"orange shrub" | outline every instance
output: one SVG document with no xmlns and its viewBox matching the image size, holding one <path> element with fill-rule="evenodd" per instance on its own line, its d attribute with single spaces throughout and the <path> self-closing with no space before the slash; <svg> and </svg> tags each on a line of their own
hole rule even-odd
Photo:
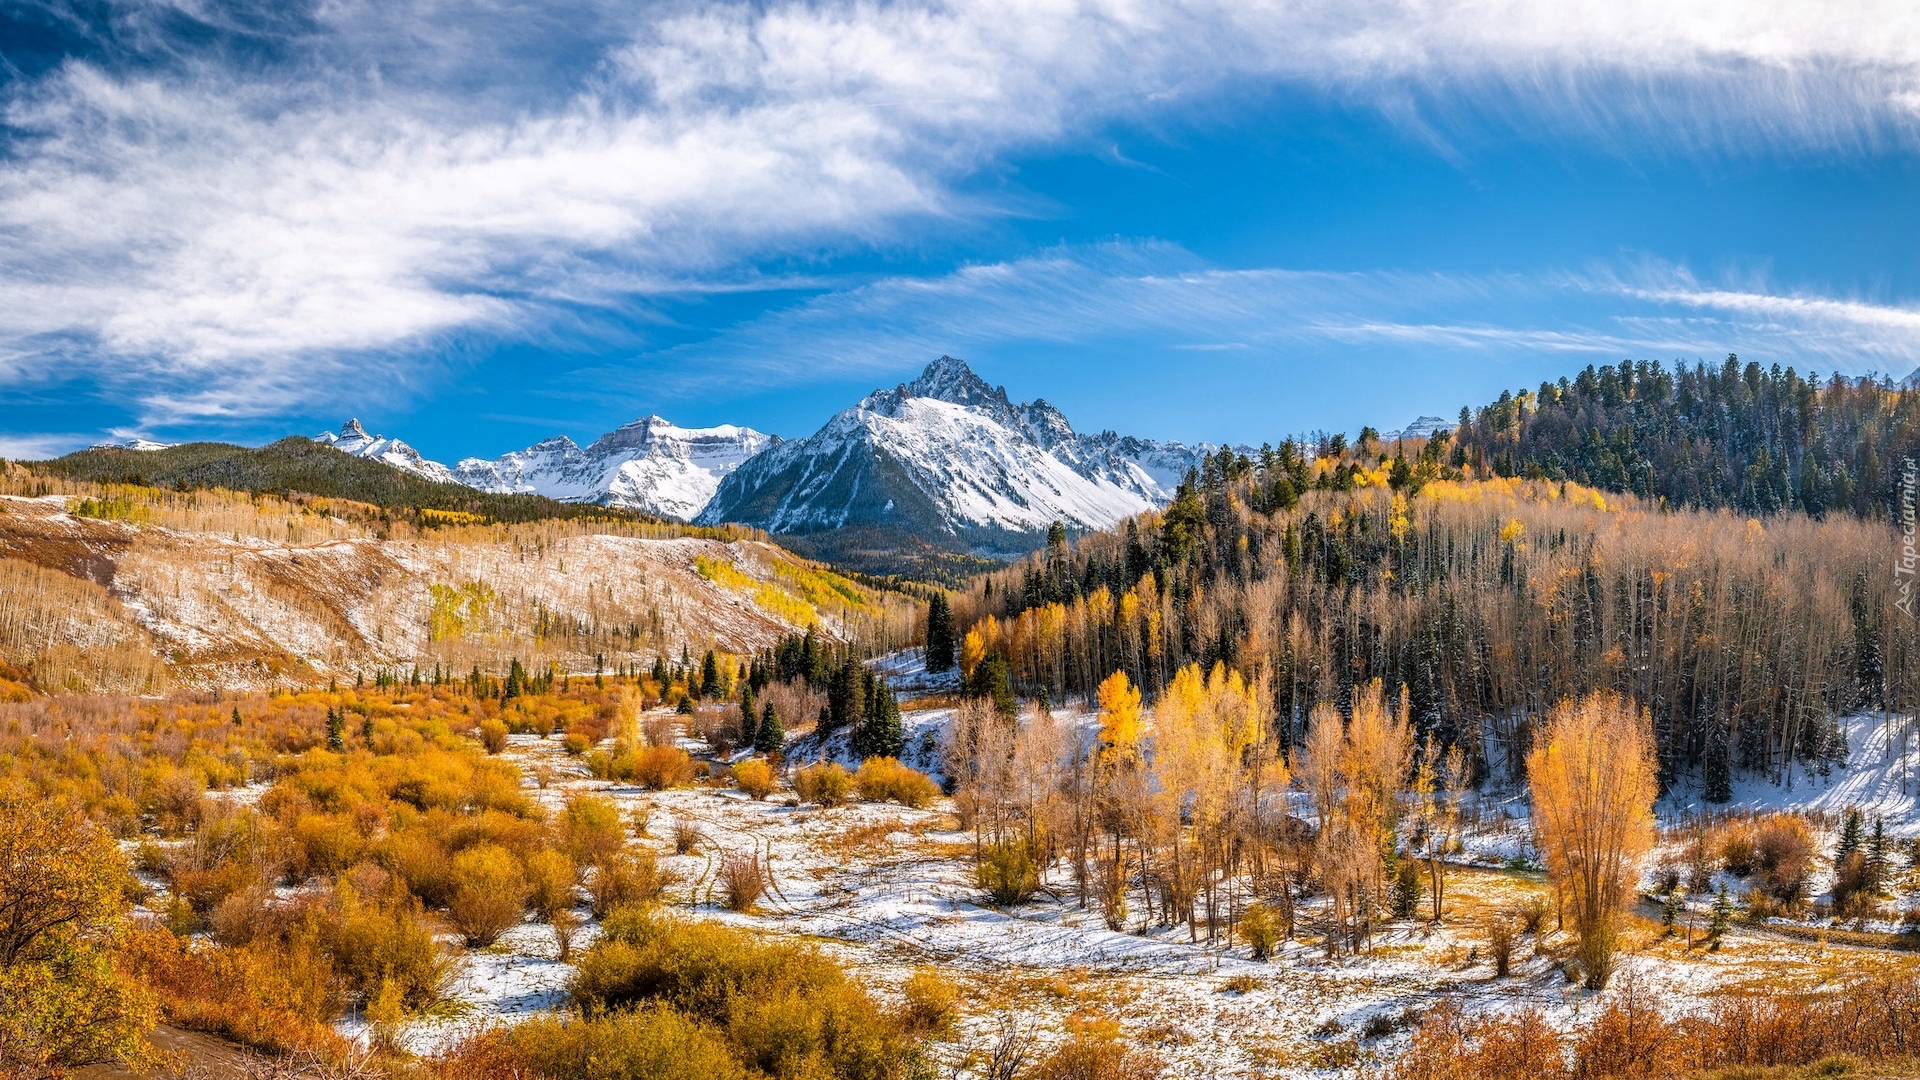
<svg viewBox="0 0 1920 1080">
<path fill-rule="evenodd" d="M 861 765 L 854 777 L 854 782 L 863 800 L 874 802 L 894 801 L 915 809 L 921 809 L 932 803 L 940 794 L 939 788 L 930 778 L 890 757 L 870 758 Z"/>
<path fill-rule="evenodd" d="M 771 768 L 765 760 L 755 758 L 742 762 L 734 768 L 734 779 L 738 789 L 757 800 L 763 799 L 775 789 L 774 775 Z"/>
<path fill-rule="evenodd" d="M 656 745 L 640 748 L 633 754 L 631 779 L 636 783 L 650 790 L 664 790 L 692 782 L 695 770 L 692 760 L 686 752 L 676 747 Z"/>
<path fill-rule="evenodd" d="M 834 807 L 846 802 L 853 783 L 853 776 L 836 762 L 823 762 L 798 769 L 793 775 L 793 786 L 802 801 L 814 803 L 824 807 Z"/>
</svg>

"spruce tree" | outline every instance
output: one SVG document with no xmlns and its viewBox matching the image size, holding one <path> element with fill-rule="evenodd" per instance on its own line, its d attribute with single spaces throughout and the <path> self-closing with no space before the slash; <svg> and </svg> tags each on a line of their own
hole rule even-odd
<svg viewBox="0 0 1920 1080">
<path fill-rule="evenodd" d="M 929 601 L 926 662 L 926 670 L 932 673 L 941 673 L 951 670 L 955 663 L 955 652 L 954 629 L 950 603 L 944 591 L 936 591 Z"/>
<path fill-rule="evenodd" d="M 711 700 L 720 696 L 721 683 L 716 654 L 713 650 L 708 650 L 703 658 L 701 670 L 700 697 Z"/>
<path fill-rule="evenodd" d="M 899 758 L 904 751 L 904 737 L 898 701 L 883 679 L 876 679 L 869 701 L 870 705 L 853 740 L 854 753 L 861 761 L 878 757 Z"/>
<path fill-rule="evenodd" d="M 1709 803 L 1726 803 L 1732 799 L 1731 772 L 1728 747 L 1724 736 L 1716 731 L 1710 738 L 1703 762 L 1703 796 Z"/>
<path fill-rule="evenodd" d="M 856 720 L 861 706 L 862 666 L 850 656 L 834 674 L 828 689 L 828 730 L 837 730 L 850 725 Z"/>
<path fill-rule="evenodd" d="M 749 681 L 742 689 L 740 730 L 742 741 L 751 743 L 757 733 L 756 703 L 753 684 Z"/>
<path fill-rule="evenodd" d="M 1721 882 L 1711 909 L 1708 933 L 1708 940 L 1715 949 L 1729 926 L 1733 910 L 1733 904 L 1725 883 Z"/>
<path fill-rule="evenodd" d="M 345 727 L 344 716 L 340 710 L 330 707 L 326 715 L 328 735 L 328 749 L 333 752 L 344 752 L 345 748 L 344 739 L 344 731 Z"/>
<path fill-rule="evenodd" d="M 771 754 L 781 751 L 784 747 L 784 733 L 777 710 L 770 699 L 764 706 L 760 726 L 754 741 L 755 750 L 764 754 Z"/>
<path fill-rule="evenodd" d="M 1886 835 L 1882 818 L 1876 815 L 1871 834 L 1866 844 L 1865 875 L 1863 886 L 1868 892 L 1877 895 L 1883 890 L 1888 879 L 1890 869 Z"/>
<path fill-rule="evenodd" d="M 232 724 L 236 727 L 242 726 L 242 718 L 239 709 L 235 706 L 232 713 Z"/>
<path fill-rule="evenodd" d="M 1834 862 L 1836 866 L 1844 862 L 1847 856 L 1859 849 L 1863 840 L 1863 816 L 1857 808 L 1849 808 L 1844 815 L 1842 832 L 1834 854 Z"/>
</svg>

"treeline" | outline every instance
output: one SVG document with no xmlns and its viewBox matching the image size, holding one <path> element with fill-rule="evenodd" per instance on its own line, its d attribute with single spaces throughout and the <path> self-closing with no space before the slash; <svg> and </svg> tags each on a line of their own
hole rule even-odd
<svg viewBox="0 0 1920 1080">
<path fill-rule="evenodd" d="M 1905 460 L 1920 457 L 1920 391 L 1834 375 L 1824 383 L 1788 368 L 1765 368 L 1730 355 L 1721 365 L 1665 368 L 1660 363 L 1628 362 L 1584 369 L 1577 377 L 1541 384 L 1537 391 L 1504 392 L 1496 402 L 1470 413 L 1463 408 L 1454 463 L 1502 476 L 1564 479 L 1682 506 L 1733 509 L 1753 515 L 1795 510 L 1818 517 L 1835 511 L 1884 520 L 1893 509 Z"/>
<path fill-rule="evenodd" d="M 1016 691 L 1087 696 L 1110 672 L 1121 670 L 1157 698 L 1183 666 L 1224 664 L 1260 689 L 1275 716 L 1272 735 L 1282 753 L 1303 740 L 1313 708 L 1325 702 L 1350 716 L 1355 689 L 1377 679 L 1408 707 L 1419 739 L 1463 748 L 1477 777 L 1519 774 L 1535 722 L 1556 702 L 1600 689 L 1622 693 L 1651 713 L 1662 786 L 1699 769 L 1711 799 L 1726 799 L 1735 767 L 1782 775 L 1799 766 L 1825 770 L 1846 754 L 1835 720 L 1861 708 L 1910 709 L 1916 697 L 1913 623 L 1894 609 L 1893 533 L 1846 515 L 1818 522 L 1800 515 L 1753 520 L 1723 512 L 1661 512 L 1632 497 L 1606 497 L 1574 483 L 1507 479 L 1394 486 L 1372 480 L 1350 492 L 1310 488 L 1282 507 L 1269 470 L 1235 463 L 1183 486 L 1171 507 L 1069 545 L 1063 535 L 1021 565 L 988 577 L 953 603 L 965 676 L 1004 661 Z"/>
</svg>

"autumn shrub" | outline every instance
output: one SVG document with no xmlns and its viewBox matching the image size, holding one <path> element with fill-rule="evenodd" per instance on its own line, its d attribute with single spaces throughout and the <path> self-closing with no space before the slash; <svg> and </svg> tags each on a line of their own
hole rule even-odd
<svg viewBox="0 0 1920 1080">
<path fill-rule="evenodd" d="M 581 732 L 568 732 L 563 741 L 563 748 L 566 754 L 577 757 L 585 754 L 592 744 L 587 735 Z"/>
<path fill-rule="evenodd" d="M 682 855 L 696 854 L 706 838 L 695 821 L 684 818 L 676 818 L 673 825 L 672 838 L 675 854 Z"/>
<path fill-rule="evenodd" d="M 450 853 L 432 828 L 416 827 L 393 833 L 378 846 L 376 857 L 382 866 L 405 883 L 410 893 L 430 908 L 442 908 L 450 901 L 453 893 Z"/>
<path fill-rule="evenodd" d="M 647 907 L 658 903 L 674 879 L 659 867 L 653 853 L 644 847 L 622 852 L 601 862 L 595 869 L 589 884 L 592 914 L 597 918 L 605 919 L 615 910 Z"/>
<path fill-rule="evenodd" d="M 1447 999 L 1426 1012 L 1407 1045 L 1385 1074 L 1391 1080 L 1564 1080 L 1572 1076 L 1560 1037 L 1536 1008 L 1513 1014 L 1471 1019 L 1456 1000 Z"/>
<path fill-rule="evenodd" d="M 1551 906 L 1545 897 L 1537 894 L 1527 897 L 1514 907 L 1514 916 L 1522 932 L 1536 936 L 1541 933 Z"/>
<path fill-rule="evenodd" d="M 1284 936 L 1284 919 L 1269 903 L 1256 902 L 1248 905 L 1239 924 L 1239 932 L 1248 945 L 1251 959 L 1263 961 L 1270 958 Z"/>
<path fill-rule="evenodd" d="M 739 790 L 757 800 L 763 799 L 776 788 L 772 770 L 766 761 L 756 758 L 744 761 L 734 767 L 734 781 Z"/>
<path fill-rule="evenodd" d="M 1575 1073 L 1579 1077 L 1614 1077 L 1653 1080 L 1682 1076 L 1688 1071 L 1681 1034 L 1655 1006 L 1645 985 L 1630 977 L 1622 982 L 1604 1010 L 1574 1040 Z"/>
<path fill-rule="evenodd" d="M 498 718 L 484 720 L 478 727 L 479 738 L 486 752 L 491 755 L 496 755 L 504 751 L 508 743 L 509 726 Z"/>
<path fill-rule="evenodd" d="M 1754 864 L 1761 888 L 1790 909 L 1804 900 L 1814 851 L 1813 837 L 1805 819 L 1789 814 L 1771 814 L 1757 822 L 1754 829 Z"/>
<path fill-rule="evenodd" d="M 938 786 L 926 775 L 902 764 L 893 757 L 869 758 L 856 772 L 854 782 L 862 799 L 871 802 L 893 801 L 915 809 L 921 809 L 931 804 L 940 794 Z"/>
<path fill-rule="evenodd" d="M 1716 848 L 1720 864 L 1728 872 L 1743 879 L 1751 875 L 1757 866 L 1755 829 L 1753 823 L 1746 819 L 1735 819 L 1719 826 L 1716 831 Z"/>
<path fill-rule="evenodd" d="M 531 1077 L 557 1080 L 744 1080 L 749 1075 L 735 1059 L 724 1038 L 703 1023 L 667 1006 L 645 1006 L 583 1018 L 539 1016 L 492 1036 L 503 1045 L 491 1055 L 495 1060 L 491 1068 L 466 1073 L 500 1078 Z M 480 1058 L 477 1050 L 466 1047 L 454 1057 Z"/>
<path fill-rule="evenodd" d="M 902 986 L 903 1006 L 900 1014 L 908 1031 L 919 1035 L 937 1037 L 947 1034 L 952 1028 L 959 1011 L 960 989 L 949 979 L 933 968 L 923 967 L 915 969 Z"/>
<path fill-rule="evenodd" d="M 1027 1076 L 1034 1080 L 1153 1080 L 1162 1074 L 1163 1065 L 1158 1058 L 1146 1052 L 1134 1050 L 1116 1038 L 1080 1033 L 1057 1047 L 1039 1062 Z"/>
<path fill-rule="evenodd" d="M 983 852 L 976 869 L 976 878 L 980 888 L 986 891 L 991 902 L 1000 907 L 1011 907 L 1028 902 L 1040 889 L 1039 869 L 1031 849 L 1023 840 L 1010 840 L 992 844 Z"/>
<path fill-rule="evenodd" d="M 838 965 L 811 948 L 779 940 L 769 940 L 713 923 L 686 923 L 643 912 L 621 911 L 606 919 L 600 939 L 579 959 L 573 987 L 575 1002 L 589 1014 L 648 1005 L 672 1007 L 687 1015 L 711 1020 L 738 1065 L 777 1077 L 881 1078 L 913 1074 L 920 1054 L 898 1022 L 849 980 Z"/>
<path fill-rule="evenodd" d="M 631 780 L 647 790 L 665 790 L 691 783 L 695 773 L 694 763 L 686 751 L 670 745 L 654 745 L 640 748 L 634 752 L 631 767 Z"/>
<path fill-rule="evenodd" d="M 1486 928 L 1486 938 L 1488 953 L 1494 967 L 1496 977 L 1505 977 L 1510 973 L 1514 944 L 1514 922 L 1503 916 L 1497 915 L 1489 919 Z"/>
<path fill-rule="evenodd" d="M 139 982 L 129 979 L 115 961 L 116 945 L 125 933 L 127 871 L 112 841 L 79 815 L 37 800 L 0 799 L 0 1075 L 37 1077 L 100 1061 L 126 1058 L 137 1064 L 147 1059 L 146 1033 L 156 1019 L 153 995 Z"/>
<path fill-rule="evenodd" d="M 575 864 L 562 852 L 551 849 L 541 849 L 525 857 L 524 868 L 528 891 L 527 903 L 529 908 L 544 920 L 550 920 L 553 913 L 573 907 L 579 875 Z"/>
<path fill-rule="evenodd" d="M 321 937 L 349 991 L 364 1002 L 380 991 L 385 983 L 393 983 L 402 1006 L 410 1011 L 421 1011 L 440 1001 L 452 972 L 452 958 L 434 935 L 433 927 L 416 901 L 391 900 L 381 903 L 366 903 L 349 895 L 342 895 L 337 921 Z"/>
<path fill-rule="evenodd" d="M 346 1005 L 330 956 L 312 941 L 244 947 L 199 949 L 163 928 L 150 928 L 131 935 L 122 954 L 121 963 L 157 994 L 165 1021 L 179 1028 L 213 1033 L 276 1054 L 303 1048 L 339 1049 L 345 1045 L 330 1024 Z"/>
<path fill-rule="evenodd" d="M 756 853 L 734 852 L 723 857 L 718 873 L 723 900 L 728 909 L 737 912 L 751 912 L 766 891 L 767 882 L 766 871 Z"/>
<path fill-rule="evenodd" d="M 568 799 L 560 820 L 562 842 L 568 855 L 579 865 L 594 865 L 621 850 L 625 841 L 625 829 L 617 806 L 609 800 L 598 795 L 582 794 Z"/>
<path fill-rule="evenodd" d="M 523 870 L 511 853 L 498 845 L 483 844 L 463 850 L 452 859 L 453 894 L 448 907 L 449 919 L 470 946 L 490 946 L 504 932 L 522 920 L 529 890 Z"/>
<path fill-rule="evenodd" d="M 823 807 L 833 807 L 845 804 L 852 789 L 852 775 L 836 762 L 822 762 L 800 768 L 792 774 L 793 787 L 802 802 L 814 803 Z"/>
</svg>

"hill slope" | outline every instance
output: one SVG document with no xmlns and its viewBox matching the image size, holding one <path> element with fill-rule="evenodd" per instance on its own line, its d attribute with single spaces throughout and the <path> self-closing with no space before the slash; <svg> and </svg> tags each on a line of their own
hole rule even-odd
<svg viewBox="0 0 1920 1080">
<path fill-rule="evenodd" d="M 432 481 L 375 458 L 363 457 L 300 437 L 290 437 L 257 449 L 212 442 L 189 443 L 153 450 L 98 447 L 32 465 L 35 470 L 66 478 L 102 483 L 179 488 L 216 488 L 253 493 L 297 493 L 362 502 L 391 510 L 433 510 L 471 514 L 493 521 L 517 522 L 547 519 L 614 516 L 634 520 L 648 520 L 635 513 L 562 502 L 537 495 L 487 493 L 456 483 Z"/>
</svg>

